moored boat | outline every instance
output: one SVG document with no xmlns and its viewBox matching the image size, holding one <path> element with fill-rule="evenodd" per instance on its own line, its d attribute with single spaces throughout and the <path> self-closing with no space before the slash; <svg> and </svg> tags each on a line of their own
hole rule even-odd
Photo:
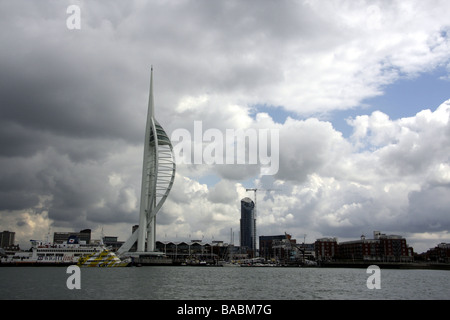
<svg viewBox="0 0 450 320">
<path fill-rule="evenodd" d="M 97 245 L 91 245 L 81 244 L 69 238 L 68 242 L 64 244 L 53 244 L 46 242 L 35 240 L 31 240 L 31 247 L 29 251 L 22 251 L 1 257 L 0 262 L 0 266 L 62 266 L 77 265 L 81 267 L 124 267 L 129 265 L 131 261 L 130 259 L 121 260 L 115 253 L 109 250 L 103 244 Z"/>
</svg>

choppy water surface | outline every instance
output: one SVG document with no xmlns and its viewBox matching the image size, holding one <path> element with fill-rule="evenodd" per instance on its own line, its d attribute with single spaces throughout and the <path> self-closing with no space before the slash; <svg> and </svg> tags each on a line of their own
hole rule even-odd
<svg viewBox="0 0 450 320">
<path fill-rule="evenodd" d="M 375 299 L 450 299 L 450 271 L 428 270 L 393 270 L 381 269 L 381 289 L 367 289 L 367 280 L 370 274 L 366 273 L 366 269 L 324 268 L 239 268 L 209 267 L 175 267 L 81 268 L 81 289 L 68 289 L 66 282 L 71 275 L 66 273 L 67 269 L 63 267 L 0 267 L 0 299 L 141 299 L 198 300 L 260 300 Z"/>
</svg>

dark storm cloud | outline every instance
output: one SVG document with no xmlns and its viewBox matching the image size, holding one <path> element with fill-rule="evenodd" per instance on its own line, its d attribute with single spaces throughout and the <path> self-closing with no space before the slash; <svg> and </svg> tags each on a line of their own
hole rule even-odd
<svg viewBox="0 0 450 320">
<path fill-rule="evenodd" d="M 25 128 L 23 125 L 11 120 L 0 120 L 0 156 L 10 157 L 21 156 L 27 157 L 31 156 L 40 150 L 42 146 L 47 144 L 48 137 L 42 132 L 37 132 L 29 128 Z"/>
<path fill-rule="evenodd" d="M 148 70 L 144 70 L 144 76 L 136 87 L 131 75 L 136 70 L 131 67 L 126 45 L 113 42 L 103 20 L 113 21 L 118 12 L 107 8 L 98 8 L 96 20 L 88 19 L 88 14 L 96 5 L 83 7 L 86 19 L 83 32 L 70 32 L 66 27 L 66 10 L 68 3 L 29 2 L 17 1 L 1 3 L 0 41 L 2 48 L 0 55 L 0 157 L 2 166 L 0 170 L 0 210 L 23 210 L 33 212 L 44 205 L 55 226 L 74 228 L 94 227 L 98 223 L 128 222 L 135 223 L 134 180 L 114 186 L 109 183 L 109 176 L 116 171 L 133 171 L 134 159 L 129 160 L 129 166 L 113 167 L 109 165 L 120 154 L 126 153 L 127 145 L 141 145 L 148 93 Z M 89 27 L 88 21 L 98 28 Z"/>
<path fill-rule="evenodd" d="M 74 162 L 66 155 L 62 155 L 50 149 L 42 156 L 50 162 L 37 169 L 35 175 L 37 180 L 42 182 L 43 186 L 40 190 L 45 194 L 51 195 L 52 199 L 48 207 L 49 217 L 54 221 L 56 226 L 77 227 L 81 228 L 90 223 L 111 223 L 120 222 L 135 223 L 133 213 L 137 210 L 136 204 L 133 200 L 135 196 L 134 191 L 136 186 L 127 182 L 117 186 L 111 184 L 109 178 L 112 169 L 105 156 L 100 160 L 94 161 Z"/>
<path fill-rule="evenodd" d="M 130 119 L 127 115 L 126 101 L 119 81 L 115 82 L 115 86 L 109 87 L 111 81 L 104 80 L 113 77 L 120 77 L 119 73 L 110 72 L 93 67 L 93 62 L 77 59 L 76 54 L 72 54 L 73 60 L 65 58 L 62 63 L 57 47 L 47 47 L 45 54 L 37 54 L 33 51 L 17 60 L 1 60 L 0 64 L 3 71 L 0 84 L 0 103 L 2 107 L 0 113 L 1 121 L 9 125 L 14 124 L 21 126 L 27 130 L 50 132 L 56 135 L 85 138 L 97 137 L 133 140 L 138 135 L 129 124 Z"/>
<path fill-rule="evenodd" d="M 448 196 L 450 193 L 450 184 L 437 186 L 427 186 L 423 188 L 423 190 L 411 192 L 409 195 L 410 207 L 410 215 L 415 218 L 408 220 L 406 228 L 411 232 L 436 232 L 445 231 L 450 229 L 450 199 Z"/>
<path fill-rule="evenodd" d="M 34 165 L 38 163 L 25 158 L 6 158 L 0 157 L 0 210 L 18 210 L 31 208 L 39 204 L 39 197 L 42 193 L 42 187 L 43 185 L 39 178 L 35 175 L 35 169 Z"/>
<path fill-rule="evenodd" d="M 140 118 L 145 119 L 145 97 L 138 106 L 131 97 L 140 96 L 136 92 L 148 86 L 148 77 L 144 78 L 145 83 L 136 90 L 131 80 L 124 46 L 115 45 L 99 28 L 98 32 L 72 33 L 66 28 L 66 9 L 69 3 L 59 3 L 17 1 L 1 3 L 0 41 L 3 48 L 0 53 L 0 156 L 2 157 L 0 203 L 1 210 L 28 210 L 42 205 L 42 196 L 51 197 L 47 207 L 49 216 L 56 225 L 78 228 L 87 226 L 87 220 L 94 221 L 105 220 L 102 210 L 107 210 L 111 221 L 129 221 L 126 209 L 121 209 L 120 194 L 122 186 L 114 187 L 108 184 L 108 176 L 111 171 L 101 169 L 112 155 L 122 152 L 127 142 L 133 145 L 142 144 L 142 131 L 145 124 Z M 101 12 L 107 18 L 114 15 L 106 9 Z M 120 196 L 113 200 L 117 192 Z"/>
<path fill-rule="evenodd" d="M 21 210 L 30 208 L 35 206 L 39 204 L 39 199 L 37 193 L 24 193 L 24 188 L 19 189 L 21 190 L 15 191 L 10 190 L 6 191 L 0 191 L 0 210 Z"/>
</svg>

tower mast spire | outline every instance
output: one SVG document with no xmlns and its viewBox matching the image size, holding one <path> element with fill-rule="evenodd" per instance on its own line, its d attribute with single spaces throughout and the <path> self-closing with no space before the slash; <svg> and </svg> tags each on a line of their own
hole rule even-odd
<svg viewBox="0 0 450 320">
<path fill-rule="evenodd" d="M 150 85 L 147 116 L 145 133 L 141 189 L 141 194 L 139 214 L 139 227 L 118 251 L 121 254 L 127 253 L 137 240 L 137 252 L 154 252 L 156 249 L 156 215 L 165 201 L 172 187 L 174 181 L 176 168 L 172 145 L 169 138 L 154 116 L 153 75 L 153 66 L 151 66 Z"/>
<path fill-rule="evenodd" d="M 153 87 L 153 66 L 151 66 L 150 85 L 149 96 L 148 109 L 148 113 L 150 117 L 154 118 L 154 106 Z"/>
</svg>

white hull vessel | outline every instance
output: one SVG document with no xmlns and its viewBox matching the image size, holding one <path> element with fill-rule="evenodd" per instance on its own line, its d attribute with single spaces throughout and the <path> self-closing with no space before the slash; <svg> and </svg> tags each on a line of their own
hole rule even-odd
<svg viewBox="0 0 450 320">
<path fill-rule="evenodd" d="M 50 244 L 32 240 L 32 246 L 30 250 L 25 252 L 17 252 L 13 255 L 5 256 L 0 259 L 0 266 L 58 266 L 77 265 L 81 267 L 124 267 L 130 265 L 130 259 L 122 260 L 104 246 L 100 245 L 95 246 L 78 244 Z"/>
</svg>

